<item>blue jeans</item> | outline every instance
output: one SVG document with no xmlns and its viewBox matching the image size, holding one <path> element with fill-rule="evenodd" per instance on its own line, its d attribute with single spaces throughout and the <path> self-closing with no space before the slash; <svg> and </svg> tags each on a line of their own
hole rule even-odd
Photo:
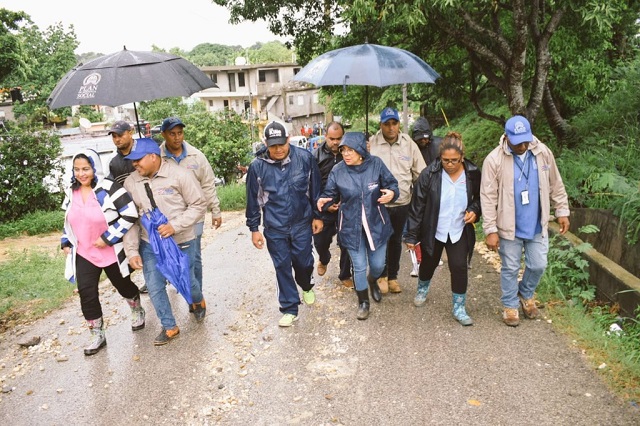
<svg viewBox="0 0 640 426">
<path fill-rule="evenodd" d="M 353 268 L 353 274 L 355 289 L 359 291 L 368 289 L 367 272 L 367 260 L 369 267 L 369 275 L 373 278 L 377 279 L 381 276 L 385 268 L 386 255 L 387 251 L 387 244 L 379 245 L 375 251 L 370 250 L 365 234 L 362 234 L 360 245 L 358 250 L 349 249 L 349 253 Z"/>
<path fill-rule="evenodd" d="M 157 268 L 157 262 L 156 257 L 150 244 L 141 239 L 139 248 L 143 263 L 143 273 L 152 303 L 163 328 L 170 329 L 176 327 L 176 322 L 172 312 L 171 306 L 166 289 L 166 279 L 163 275 Z M 196 248 L 195 239 L 179 244 L 178 244 L 183 253 L 187 255 L 189 259 L 190 269 L 191 294 L 194 304 L 202 301 L 203 297 L 194 273 L 194 264 Z"/>
<path fill-rule="evenodd" d="M 202 268 L 201 238 L 202 238 L 204 227 L 204 222 L 199 222 L 194 226 L 194 230 L 196 235 L 195 243 L 196 243 L 195 253 L 194 270 L 196 280 L 197 280 L 200 291 L 202 292 L 203 275 Z"/>
<path fill-rule="evenodd" d="M 311 279 L 313 271 L 312 236 L 311 223 L 303 222 L 292 226 L 287 232 L 264 228 L 264 234 L 268 250 L 275 268 L 278 288 L 278 296 L 280 307 L 280 312 L 297 315 L 300 301 L 297 285 L 301 287 L 303 291 L 309 291 L 313 286 Z"/>
<path fill-rule="evenodd" d="M 547 266 L 548 238 L 544 238 L 541 233 L 535 235 L 533 239 L 529 240 L 517 238 L 513 240 L 507 240 L 500 237 L 499 246 L 499 252 L 502 264 L 500 281 L 502 294 L 501 300 L 504 307 L 511 308 L 518 308 L 519 304 L 518 293 L 525 299 L 529 299 L 533 297 L 534 293 Z M 523 249 L 524 249 L 525 268 L 522 281 L 518 282 L 517 279 L 520 268 Z"/>
</svg>

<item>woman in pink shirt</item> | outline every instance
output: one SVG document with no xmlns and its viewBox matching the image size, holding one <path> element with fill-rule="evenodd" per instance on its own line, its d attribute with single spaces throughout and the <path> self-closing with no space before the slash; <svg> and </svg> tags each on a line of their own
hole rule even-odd
<svg viewBox="0 0 640 426">
<path fill-rule="evenodd" d="M 66 278 L 77 284 L 82 311 L 92 335 L 91 343 L 84 350 L 85 355 L 93 355 L 106 345 L 102 311 L 99 299 L 98 284 L 103 270 L 118 292 L 124 297 L 131 308 L 132 331 L 141 330 L 145 325 L 145 312 L 140 303 L 140 294 L 136 285 L 130 280 L 130 270 L 121 239 L 138 218 L 137 210 L 128 192 L 119 184 L 113 180 L 103 178 L 103 169 L 99 155 L 94 150 L 84 149 L 73 157 L 71 186 L 67 189 L 62 207 L 65 212 L 64 233 L 61 240 L 61 246 L 67 256 Z"/>
</svg>

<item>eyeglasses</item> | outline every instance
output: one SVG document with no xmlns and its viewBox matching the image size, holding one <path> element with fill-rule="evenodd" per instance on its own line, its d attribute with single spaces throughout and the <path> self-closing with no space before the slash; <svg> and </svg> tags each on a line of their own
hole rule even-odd
<svg viewBox="0 0 640 426">
<path fill-rule="evenodd" d="M 462 160 L 461 158 L 453 159 L 446 159 L 442 158 L 441 161 L 444 164 L 450 164 L 455 165 L 461 162 Z"/>
<path fill-rule="evenodd" d="M 351 155 L 356 153 L 356 151 L 352 149 L 348 148 L 344 148 L 340 151 L 342 155 Z"/>
</svg>

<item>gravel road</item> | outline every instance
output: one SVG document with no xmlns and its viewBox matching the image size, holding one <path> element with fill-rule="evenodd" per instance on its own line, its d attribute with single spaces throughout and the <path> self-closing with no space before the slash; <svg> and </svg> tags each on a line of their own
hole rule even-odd
<svg viewBox="0 0 640 426">
<path fill-rule="evenodd" d="M 253 249 L 242 213 L 227 213 L 222 228 L 206 232 L 204 276 L 208 315 L 200 325 L 194 321 L 181 297 L 171 290 L 172 302 L 181 331 L 179 338 L 162 348 L 151 344 L 160 327 L 147 295 L 142 300 L 148 314 L 146 328 L 136 333 L 130 331 L 128 307 L 107 282 L 101 285 L 101 298 L 106 319 L 108 347 L 93 357 L 84 357 L 82 350 L 88 338 L 77 299 L 33 324 L 18 326 L 0 335 L 0 425 L 121 425 L 125 424 L 320 425 L 464 425 L 640 425 L 640 411 L 612 395 L 596 372 L 566 337 L 558 334 L 548 320 L 524 321 L 517 329 L 504 326 L 500 319 L 499 277 L 490 254 L 475 253 L 470 278 L 468 310 L 476 325 L 462 328 L 451 316 L 451 294 L 447 264 L 438 269 L 425 307 L 414 308 L 415 278 L 409 277 L 410 257 L 404 254 L 401 274 L 402 294 L 385 295 L 381 304 L 372 303 L 371 317 L 365 321 L 356 320 L 356 297 L 353 291 L 341 287 L 337 277 L 337 262 L 331 262 L 325 277 L 316 277 L 317 304 L 300 307 L 300 318 L 291 329 L 279 329 L 274 270 L 267 252 Z M 25 350 L 17 344 L 37 335 L 42 343 Z M 141 283 L 141 273 L 134 278 Z"/>
</svg>

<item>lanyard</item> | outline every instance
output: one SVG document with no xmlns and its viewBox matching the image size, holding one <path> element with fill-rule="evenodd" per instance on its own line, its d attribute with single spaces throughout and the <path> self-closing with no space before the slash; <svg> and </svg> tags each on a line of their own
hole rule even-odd
<svg viewBox="0 0 640 426">
<path fill-rule="evenodd" d="M 530 172 L 530 166 L 529 155 L 529 151 L 527 151 L 525 155 L 525 160 L 524 158 L 523 166 L 520 166 L 519 161 L 519 157 L 515 156 L 514 160 L 519 169 L 520 169 L 521 173 L 517 181 L 521 181 L 522 177 L 523 176 L 524 176 L 526 181 L 525 184 L 525 189 L 528 189 L 528 184 Z M 524 167 L 522 167 L 526 164 L 527 171 L 525 174 Z"/>
</svg>

